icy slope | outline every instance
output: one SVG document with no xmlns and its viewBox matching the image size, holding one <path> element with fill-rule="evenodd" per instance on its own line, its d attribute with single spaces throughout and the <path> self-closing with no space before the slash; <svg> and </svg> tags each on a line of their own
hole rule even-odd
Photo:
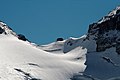
<svg viewBox="0 0 120 80">
<path fill-rule="evenodd" d="M 38 48 L 37 48 L 29 43 L 30 42 L 20 40 L 16 37 L 10 34 L 9 35 L 1 34 L 0 35 L 0 80 L 69 80 L 73 75 L 75 73 L 81 72 L 81 73 L 85 70 L 86 66 L 85 64 L 84 64 L 86 60 L 86 56 L 85 55 L 87 51 L 86 49 L 81 49 L 83 48 L 79 47 L 66 54 L 52 54 L 48 52 L 46 52 Z M 78 58 L 79 56 L 80 58 L 80 59 Z"/>
</svg>

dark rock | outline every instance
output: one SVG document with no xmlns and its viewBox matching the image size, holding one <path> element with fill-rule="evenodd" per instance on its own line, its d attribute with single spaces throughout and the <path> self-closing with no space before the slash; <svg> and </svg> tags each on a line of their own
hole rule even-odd
<svg viewBox="0 0 120 80">
<path fill-rule="evenodd" d="M 116 31 L 120 34 L 120 9 L 116 11 L 116 14 L 108 16 L 103 17 L 102 19 L 97 22 L 89 25 L 88 36 L 91 37 L 89 36 L 94 35 L 95 36 L 96 44 L 97 44 L 96 51 L 99 52 L 104 51 L 109 48 L 114 47 L 116 47 L 116 51 L 119 55 L 120 53 L 120 38 L 119 37 L 120 35 L 117 34 L 118 33 L 114 34 L 110 33 L 112 34 L 108 34 L 109 31 Z M 102 23 L 101 21 L 102 20 Z"/>
<path fill-rule="evenodd" d="M 20 34 L 18 34 L 18 39 L 25 41 L 27 41 L 26 37 L 24 35 Z"/>
<path fill-rule="evenodd" d="M 69 42 L 68 40 L 67 45 L 72 46 L 73 44 L 70 40 Z"/>
<path fill-rule="evenodd" d="M 95 27 L 97 27 L 97 23 L 92 23 L 94 24 L 90 24 L 89 27 L 88 33 L 92 35 L 96 33 L 97 28 Z"/>
<path fill-rule="evenodd" d="M 120 13 L 120 10 L 118 10 L 117 9 L 116 14 Z"/>
<path fill-rule="evenodd" d="M 57 41 L 63 41 L 65 39 L 61 38 L 57 38 L 56 42 Z"/>
<path fill-rule="evenodd" d="M 1 34 L 6 31 L 0 27 L 0 34 Z"/>
<path fill-rule="evenodd" d="M 120 44 L 116 46 L 116 51 L 120 56 Z"/>
<path fill-rule="evenodd" d="M 117 45 L 116 43 L 116 51 L 120 56 L 120 39 L 119 37 L 116 41 Z"/>
</svg>

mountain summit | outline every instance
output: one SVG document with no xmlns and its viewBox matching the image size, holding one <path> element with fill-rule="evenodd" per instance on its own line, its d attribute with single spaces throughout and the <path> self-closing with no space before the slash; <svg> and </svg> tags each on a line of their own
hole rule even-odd
<svg viewBox="0 0 120 80">
<path fill-rule="evenodd" d="M 5 22 L 0 21 L 0 34 L 4 34 L 8 35 L 12 34 L 12 35 L 16 36 L 16 33 L 12 31 L 12 29 L 4 23 Z"/>
<path fill-rule="evenodd" d="M 59 38 L 54 42 L 49 44 L 43 45 L 39 45 L 39 46 L 29 41 L 24 35 L 20 34 L 16 34 L 11 28 L 1 21 L 0 22 L 0 65 L 0 80 L 120 80 L 120 73 L 119 75 L 120 69 L 120 18 L 120 7 L 117 7 L 117 8 L 110 12 L 109 14 L 98 21 L 94 23 L 89 25 L 89 29 L 87 34 L 79 38 L 75 38 L 71 37 L 69 39 L 63 40 L 63 38 Z"/>
<path fill-rule="evenodd" d="M 5 22 L 0 21 L 0 34 L 9 35 L 11 35 L 15 36 L 19 39 L 24 41 L 28 41 L 28 38 L 27 40 L 25 36 L 21 34 L 17 34 L 8 26 L 4 23 Z"/>
<path fill-rule="evenodd" d="M 116 51 L 119 55 L 120 53 L 120 43 L 119 45 L 120 41 L 120 35 L 119 37 L 120 33 L 120 7 L 117 7 L 115 10 L 111 11 L 108 15 L 103 17 L 102 19 L 97 22 L 90 25 L 89 24 L 88 36 L 94 36 L 94 39 L 96 39 L 96 42 L 97 46 L 96 51 L 101 52 L 101 51 L 105 51 L 105 50 L 114 46 L 116 47 Z"/>
</svg>

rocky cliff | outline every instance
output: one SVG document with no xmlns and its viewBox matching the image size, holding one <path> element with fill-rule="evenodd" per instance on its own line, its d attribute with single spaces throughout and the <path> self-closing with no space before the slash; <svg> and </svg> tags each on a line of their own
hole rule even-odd
<svg viewBox="0 0 120 80">
<path fill-rule="evenodd" d="M 102 19 L 95 23 L 89 25 L 88 36 L 89 39 L 91 36 L 94 36 L 93 39 L 96 40 L 97 48 L 96 46 L 96 51 L 99 52 L 104 51 L 109 48 L 114 47 L 116 47 L 116 51 L 119 55 L 120 53 L 120 35 L 119 37 L 120 33 L 120 7 L 118 7 L 112 11 L 106 16 L 105 15 Z"/>
</svg>

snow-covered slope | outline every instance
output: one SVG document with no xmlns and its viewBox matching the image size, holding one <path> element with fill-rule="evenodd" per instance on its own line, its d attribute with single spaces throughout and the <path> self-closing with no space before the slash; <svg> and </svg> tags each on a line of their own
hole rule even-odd
<svg viewBox="0 0 120 80">
<path fill-rule="evenodd" d="M 45 51 L 53 53 L 58 53 L 56 54 L 61 53 L 59 54 L 63 53 L 63 48 L 65 40 L 63 41 L 59 41 L 55 42 L 45 45 L 41 45 L 37 48 L 39 48 Z"/>
<path fill-rule="evenodd" d="M 2 27 L 2 25 L 0 25 L 1 30 L 3 29 L 3 32 L 1 32 L 0 37 L 0 80 L 70 80 L 70 78 L 74 75 L 72 74 L 78 73 L 80 72 L 82 76 L 82 72 L 85 70 L 86 66 L 84 63 L 85 63 L 86 59 L 86 54 L 87 50 L 85 49 L 80 48 L 82 47 L 76 47 L 78 48 L 74 49 L 66 54 L 63 54 L 61 51 L 61 54 L 52 54 L 49 52 L 44 51 L 33 45 L 28 41 L 19 40 L 16 33 L 15 34 L 11 34 L 14 32 L 8 28 L 7 29 L 7 30 Z M 6 33 L 4 32 L 9 31 Z M 5 26 L 6 28 L 6 25 Z"/>
<path fill-rule="evenodd" d="M 12 31 L 12 29 L 2 22 L 0 22 L 0 80 L 120 80 L 120 73 L 119 75 L 120 69 L 120 55 L 119 57 L 120 51 L 120 7 L 118 7 L 112 11 L 106 16 L 97 22 L 89 25 L 89 29 L 87 34 L 79 38 L 74 38 L 70 37 L 69 39 L 63 40 L 54 42 L 46 45 L 42 45 L 38 46 L 38 45 L 29 41 L 24 35 L 20 34 L 16 34 L 16 33 Z"/>
<path fill-rule="evenodd" d="M 89 25 L 89 29 L 87 34 L 79 38 L 70 38 L 66 40 L 64 40 L 60 46 L 56 44 L 60 43 L 58 42 L 56 42 L 46 46 L 53 49 L 53 53 L 56 46 L 61 49 L 60 51 L 64 53 L 68 53 L 72 50 L 78 47 L 79 46 L 83 48 L 81 49 L 87 49 L 87 53 L 86 64 L 87 66 L 82 76 L 78 74 L 74 74 L 73 78 L 70 79 L 75 80 L 120 80 L 120 46 L 120 6 L 117 7 L 117 8 L 112 11 L 107 15 L 105 16 L 100 20 L 95 23 Z M 47 51 L 48 48 L 44 47 L 44 48 Z M 56 53 L 58 53 L 59 52 L 54 52 Z M 54 45 L 55 44 L 57 45 Z"/>
</svg>

